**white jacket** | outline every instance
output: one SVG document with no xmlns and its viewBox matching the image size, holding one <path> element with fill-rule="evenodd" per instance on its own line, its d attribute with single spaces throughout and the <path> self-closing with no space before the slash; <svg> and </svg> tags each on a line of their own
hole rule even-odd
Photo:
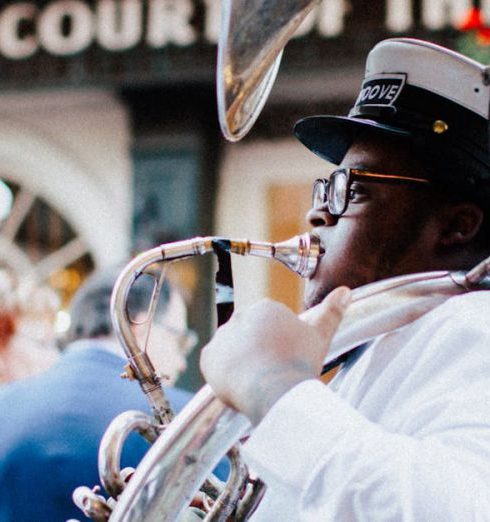
<svg viewBox="0 0 490 522">
<path fill-rule="evenodd" d="M 299 521 L 396 521 L 433 522 L 490 520 L 490 292 L 475 292 L 453 298 L 408 326 L 378 338 L 353 361 L 346 363 L 328 387 L 314 380 L 301 383 L 278 401 L 244 446 L 246 463 L 269 485 L 266 496 L 252 518 L 252 522 Z"/>
</svg>

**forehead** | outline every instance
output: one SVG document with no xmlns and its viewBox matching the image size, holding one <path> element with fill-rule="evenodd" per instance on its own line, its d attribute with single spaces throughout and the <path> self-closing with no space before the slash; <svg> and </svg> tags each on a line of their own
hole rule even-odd
<svg viewBox="0 0 490 522">
<path fill-rule="evenodd" d="M 382 173 L 390 173 L 402 175 L 420 176 L 424 169 L 423 164 L 416 153 L 410 141 L 402 138 L 370 132 L 365 132 L 358 136 L 348 150 L 342 162 L 342 166 L 351 167 L 355 167 L 368 170 L 378 171 Z"/>
</svg>

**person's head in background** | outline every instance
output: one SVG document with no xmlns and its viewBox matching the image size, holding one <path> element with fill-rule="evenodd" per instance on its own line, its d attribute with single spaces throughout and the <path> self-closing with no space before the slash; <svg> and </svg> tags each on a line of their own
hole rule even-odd
<svg viewBox="0 0 490 522">
<path fill-rule="evenodd" d="M 187 368 L 186 357 L 195 345 L 197 340 L 194 333 L 187 328 L 187 309 L 179 290 L 165 282 L 161 290 L 147 346 L 147 352 L 156 369 L 164 379 L 164 384 L 174 384 L 178 377 Z M 93 273 L 75 295 L 70 306 L 70 326 L 64 341 L 64 344 L 86 339 L 110 340 L 118 344 L 113 328 L 110 311 L 110 303 L 113 287 L 123 267 L 119 265 Z M 139 324 L 146 319 L 148 310 L 156 279 L 143 274 L 134 284 L 128 298 L 128 308 L 131 318 Z M 146 325 L 138 324 L 135 328 L 135 333 L 140 342 L 141 349 L 145 345 Z M 121 346 L 118 353 L 124 358 L 124 351 Z"/>
<path fill-rule="evenodd" d="M 43 349 L 50 349 L 56 352 L 56 335 L 55 326 L 57 314 L 61 308 L 61 301 L 59 296 L 54 289 L 45 284 L 40 284 L 28 278 L 19 279 L 17 287 L 17 293 L 21 319 L 18 330 L 19 334 L 25 339 L 28 339 L 32 344 L 36 344 Z"/>
<path fill-rule="evenodd" d="M 40 284 L 29 278 L 19 278 L 7 269 L 0 269 L 0 383 L 7 383 L 32 376 L 49 368 L 56 360 L 58 356 L 54 342 L 54 324 L 57 312 L 60 306 L 60 301 L 55 291 L 47 286 Z"/>
</svg>

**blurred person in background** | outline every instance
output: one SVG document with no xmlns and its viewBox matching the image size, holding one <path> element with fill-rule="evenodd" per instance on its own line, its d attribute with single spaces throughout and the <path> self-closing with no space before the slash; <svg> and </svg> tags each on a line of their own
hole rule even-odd
<svg viewBox="0 0 490 522">
<path fill-rule="evenodd" d="M 50 367 L 56 360 L 58 356 L 54 341 L 54 324 L 57 312 L 60 306 L 60 301 L 56 293 L 51 289 L 45 286 L 38 285 L 27 279 L 18 281 L 6 270 L 0 270 L 0 383 L 6 383 L 31 376 Z"/>
<path fill-rule="evenodd" d="M 24 278 L 19 280 L 17 287 L 17 293 L 22 319 L 19 325 L 19 333 L 22 338 L 30 339 L 31 343 L 44 350 L 48 349 L 53 352 L 58 353 L 57 333 L 55 327 L 57 315 L 61 308 L 61 300 L 57 292 L 47 285 L 43 285 L 37 284 L 28 278 Z"/>
<path fill-rule="evenodd" d="M 30 379 L 11 384 L 0 392 L 0 408 L 2 419 L 0 426 L 0 522 L 17 522 L 38 520 L 60 522 L 82 515 L 70 497 L 74 489 L 81 485 L 93 486 L 100 483 L 97 466 L 97 458 L 100 441 L 108 425 L 119 413 L 131 409 L 150 411 L 147 401 L 137 382 L 131 382 L 121 379 L 121 371 L 127 361 L 121 348 L 114 335 L 110 315 L 110 299 L 113 286 L 120 270 L 113 268 L 94 274 L 76 294 L 71 305 L 71 324 L 66 337 L 66 345 L 57 364 L 42 374 Z M 160 304 L 155 315 L 155 329 L 148 346 L 148 352 L 157 370 L 164 374 L 168 382 L 173 383 L 185 366 L 185 354 L 196 344 L 196 337 L 187 329 L 186 306 L 178 291 L 168 285 L 164 285 L 160 295 Z M 121 461 L 122 467 L 130 466 L 135 467 L 150 445 L 139 435 L 132 434 L 125 445 Z M 130 311 L 140 317 L 147 309 L 152 288 L 149 283 L 134 286 L 130 298 Z M 174 410 L 179 411 L 190 397 L 190 393 L 174 388 L 166 388 L 167 396 Z"/>
</svg>

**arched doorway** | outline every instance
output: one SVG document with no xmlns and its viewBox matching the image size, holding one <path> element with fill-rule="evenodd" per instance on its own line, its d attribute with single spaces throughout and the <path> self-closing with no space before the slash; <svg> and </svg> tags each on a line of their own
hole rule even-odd
<svg viewBox="0 0 490 522">
<path fill-rule="evenodd" d="M 0 227 L 0 267 L 35 284 L 46 284 L 57 291 L 63 304 L 67 304 L 73 294 L 88 274 L 94 269 L 95 262 L 85 240 L 50 203 L 24 185 L 5 179 L 3 181 L 13 194 L 13 203 L 10 211 Z"/>
</svg>

